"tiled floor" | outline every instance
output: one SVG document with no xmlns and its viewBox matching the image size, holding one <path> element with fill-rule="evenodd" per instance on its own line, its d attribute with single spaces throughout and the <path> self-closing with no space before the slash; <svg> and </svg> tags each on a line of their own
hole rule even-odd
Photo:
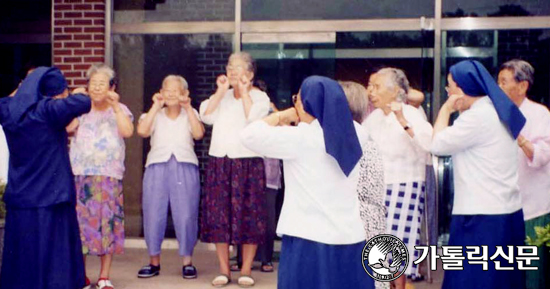
<svg viewBox="0 0 550 289">
<path fill-rule="evenodd" d="M 210 284 L 211 280 L 218 272 L 218 268 L 216 254 L 204 244 L 199 244 L 195 251 L 194 265 L 196 266 L 199 272 L 199 278 L 192 280 L 184 280 L 181 276 L 181 262 L 175 249 L 163 249 L 161 264 L 161 274 L 156 277 L 148 279 L 138 279 L 136 275 L 141 266 L 148 263 L 147 251 L 143 248 L 127 248 L 125 254 L 115 256 L 111 273 L 111 279 L 116 289 L 123 289 L 127 288 L 136 289 L 154 289 L 158 288 L 165 289 L 206 289 L 213 288 Z M 252 275 L 256 280 L 256 284 L 255 288 L 259 289 L 276 288 L 277 273 L 265 273 L 255 270 Z M 87 263 L 87 269 L 88 275 L 94 283 L 99 272 L 99 258 L 89 257 Z M 439 272 L 435 272 L 434 283 L 430 284 L 426 282 L 414 283 L 416 289 L 438 289 L 441 285 L 441 277 Z M 236 284 L 237 274 L 235 274 L 233 284 L 224 288 L 239 288 Z"/>
</svg>

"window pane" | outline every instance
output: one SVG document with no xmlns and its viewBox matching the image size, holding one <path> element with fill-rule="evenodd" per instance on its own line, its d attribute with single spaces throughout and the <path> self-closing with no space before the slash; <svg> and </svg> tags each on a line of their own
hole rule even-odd
<svg viewBox="0 0 550 289">
<path fill-rule="evenodd" d="M 499 30 L 477 31 L 453 31 L 443 32 L 442 66 L 442 84 L 446 83 L 445 76 L 450 66 L 464 59 L 471 58 L 478 60 L 484 64 L 488 70 L 496 77 L 500 65 L 505 62 L 512 59 L 517 58 L 525 60 L 532 64 L 535 69 L 535 81 L 533 87 L 531 88 L 529 97 L 535 101 L 549 105 L 550 85 L 547 80 L 550 78 L 550 60 L 548 56 L 550 53 L 550 29 L 532 29 L 530 30 Z M 444 91 L 442 89 L 442 98 L 446 98 Z"/>
<path fill-rule="evenodd" d="M 115 23 L 140 22 L 182 21 L 233 21 L 235 18 L 235 0 L 203 0 L 199 1 L 179 0 L 167 0 L 163 1 L 153 0 L 141 0 L 137 1 L 131 0 L 120 0 L 114 2 L 115 17 L 114 18 Z"/>
<path fill-rule="evenodd" d="M 277 1 L 257 0 L 242 0 L 242 10 L 243 20 L 253 21 L 276 20 L 318 20 L 341 19 L 406 18 L 419 17 L 424 16 L 429 17 L 433 17 L 434 13 L 434 0 L 414 0 L 408 1 L 388 0 L 384 1 L 362 0 L 342 0 L 338 1 L 322 0 L 281 0 Z"/>
<path fill-rule="evenodd" d="M 327 76 L 340 80 L 351 80 L 366 85 L 368 76 L 374 71 L 385 66 L 391 66 L 403 69 L 407 75 L 413 87 L 424 91 L 426 95 L 426 107 L 429 108 L 433 79 L 433 60 L 432 56 L 433 32 L 344 32 L 336 34 L 336 43 L 318 43 L 314 44 L 298 43 L 281 43 L 261 44 L 247 43 L 243 44 L 243 50 L 249 52 L 257 61 L 258 66 L 257 79 L 265 80 L 271 100 L 280 108 L 292 106 L 291 95 L 297 92 L 303 79 L 314 74 Z"/>
<path fill-rule="evenodd" d="M 521 0 L 501 1 L 506 3 L 498 5 L 498 1 L 490 0 L 443 0 L 443 17 L 464 17 L 468 16 L 475 17 L 492 17 L 515 16 L 546 16 L 550 15 L 550 1 L 532 0 Z"/>
</svg>

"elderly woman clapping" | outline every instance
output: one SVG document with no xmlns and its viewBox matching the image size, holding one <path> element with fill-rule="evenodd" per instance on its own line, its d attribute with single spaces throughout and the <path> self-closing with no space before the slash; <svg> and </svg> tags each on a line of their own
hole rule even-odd
<svg viewBox="0 0 550 289">
<path fill-rule="evenodd" d="M 351 112 L 342 87 L 335 81 L 324 77 L 313 76 L 304 80 L 299 93 L 296 97 L 295 107 L 284 111 L 275 113 L 246 127 L 241 134 L 242 143 L 253 151 L 266 156 L 283 160 L 285 177 L 285 198 L 277 230 L 278 235 L 283 235 L 283 241 L 278 280 L 278 288 L 286 289 L 299 288 L 374 288 L 373 281 L 358 264 L 350 261 L 356 259 L 365 243 L 365 238 L 356 189 L 359 177 L 359 161 L 363 155 L 362 147 L 368 140 L 359 123 L 353 121 Z M 299 121 L 297 126 L 277 126 Z"/>
<path fill-rule="evenodd" d="M 421 220 L 424 204 L 425 180 L 425 167 L 431 139 L 432 129 L 431 125 L 425 121 L 417 109 L 404 103 L 409 91 L 409 83 L 403 71 L 395 68 L 385 68 L 378 71 L 369 84 L 369 98 L 377 109 L 371 113 L 363 124 L 371 139 L 378 144 L 382 155 L 387 193 L 385 200 L 388 212 L 387 219 L 387 233 L 397 236 L 406 243 L 411 257 L 406 271 L 406 275 L 417 275 L 418 267 L 411 262 L 419 256 L 414 246 L 419 244 Z M 400 289 L 405 288 L 405 275 L 395 281 L 395 285 Z"/>
</svg>

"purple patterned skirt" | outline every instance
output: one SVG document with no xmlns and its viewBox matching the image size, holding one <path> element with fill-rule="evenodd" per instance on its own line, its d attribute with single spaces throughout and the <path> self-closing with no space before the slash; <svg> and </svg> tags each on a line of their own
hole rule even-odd
<svg viewBox="0 0 550 289">
<path fill-rule="evenodd" d="M 201 235 L 201 241 L 212 243 L 249 244 L 262 244 L 265 238 L 267 215 L 265 189 L 265 178 L 264 163 L 262 158 L 241 158 L 237 159 L 210 157 L 207 168 L 204 192 L 204 198 L 202 202 Z"/>
<path fill-rule="evenodd" d="M 95 255 L 101 256 L 107 254 L 123 254 L 124 250 L 124 217 L 122 187 L 122 181 L 111 177 L 103 176 L 88 176 L 76 175 L 75 180 L 77 195 L 77 204 L 76 208 L 80 229 L 80 233 L 84 254 Z"/>
</svg>

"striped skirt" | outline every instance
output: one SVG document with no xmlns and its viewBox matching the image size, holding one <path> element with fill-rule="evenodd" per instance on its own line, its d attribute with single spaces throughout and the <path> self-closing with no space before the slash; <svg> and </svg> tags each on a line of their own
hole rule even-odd
<svg viewBox="0 0 550 289">
<path fill-rule="evenodd" d="M 418 265 L 413 264 L 414 260 L 418 259 L 420 253 L 413 247 L 420 245 L 420 237 L 421 223 L 424 209 L 425 195 L 425 182 L 409 182 L 407 183 L 402 183 L 388 184 L 386 194 L 385 203 L 387 210 L 387 227 L 386 232 L 400 238 L 406 245 L 408 249 L 410 258 L 405 274 L 408 275 L 418 275 Z"/>
</svg>

